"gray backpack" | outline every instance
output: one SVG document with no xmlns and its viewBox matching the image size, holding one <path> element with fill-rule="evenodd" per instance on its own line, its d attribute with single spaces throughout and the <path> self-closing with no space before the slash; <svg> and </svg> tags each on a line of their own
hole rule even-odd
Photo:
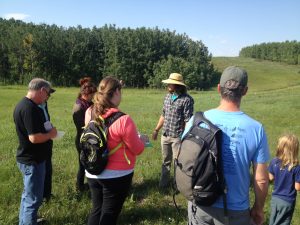
<svg viewBox="0 0 300 225">
<path fill-rule="evenodd" d="M 188 132 L 183 136 L 178 155 L 176 158 L 174 163 L 175 167 L 175 184 L 180 193 L 184 195 L 189 200 L 200 206 L 211 206 L 216 200 L 216 199 L 225 193 L 225 185 L 222 171 L 220 146 L 222 131 L 208 120 L 204 116 L 202 112 L 197 112 L 194 117 L 193 124 Z"/>
</svg>

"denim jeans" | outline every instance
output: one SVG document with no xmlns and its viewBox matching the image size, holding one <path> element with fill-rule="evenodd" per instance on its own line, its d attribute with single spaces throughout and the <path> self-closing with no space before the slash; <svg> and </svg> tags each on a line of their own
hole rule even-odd
<svg viewBox="0 0 300 225">
<path fill-rule="evenodd" d="M 37 213 L 40 206 L 42 202 L 43 196 L 44 185 L 45 173 L 45 162 L 41 162 L 43 163 L 28 165 L 20 163 L 17 163 L 20 170 L 23 176 L 24 189 L 21 198 L 20 210 L 19 215 L 19 225 L 37 225 Z"/>
</svg>

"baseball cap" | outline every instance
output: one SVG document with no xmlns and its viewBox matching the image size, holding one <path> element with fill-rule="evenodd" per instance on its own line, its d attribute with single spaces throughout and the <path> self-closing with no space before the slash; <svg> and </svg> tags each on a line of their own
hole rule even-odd
<svg viewBox="0 0 300 225">
<path fill-rule="evenodd" d="M 225 87 L 226 82 L 230 80 L 234 80 L 238 82 L 238 85 L 235 87 L 230 88 L 233 89 L 239 86 L 247 86 L 248 78 L 247 72 L 243 69 L 239 67 L 235 66 L 228 66 L 223 72 L 221 76 L 220 82 L 220 86 L 223 87 Z"/>
</svg>

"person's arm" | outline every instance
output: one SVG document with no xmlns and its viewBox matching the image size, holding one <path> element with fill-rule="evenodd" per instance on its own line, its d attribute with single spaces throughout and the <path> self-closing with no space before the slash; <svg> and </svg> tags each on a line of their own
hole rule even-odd
<svg viewBox="0 0 300 225">
<path fill-rule="evenodd" d="M 159 131 L 163 125 L 164 121 L 164 117 L 161 115 L 155 129 L 154 130 L 152 134 L 152 138 L 153 140 L 157 140 L 157 138 Z"/>
<path fill-rule="evenodd" d="M 115 123 L 116 127 L 119 127 L 119 131 L 121 136 L 122 136 L 122 141 L 126 146 L 131 153 L 135 155 L 139 155 L 143 152 L 146 140 L 145 136 L 141 136 L 143 137 L 141 139 L 138 135 L 138 132 L 136 126 L 134 122 L 129 115 L 125 115 L 118 119 Z"/>
<path fill-rule="evenodd" d="M 269 172 L 269 181 L 273 181 L 274 179 L 274 175 Z"/>
<path fill-rule="evenodd" d="M 194 101 L 192 97 L 188 97 L 190 98 L 187 98 L 186 103 L 185 101 L 183 112 L 184 120 L 185 124 L 188 122 L 193 115 L 194 107 Z"/>
<path fill-rule="evenodd" d="M 57 131 L 55 127 L 54 127 L 47 133 L 39 133 L 28 135 L 30 142 L 34 144 L 43 143 L 55 137 L 56 137 L 57 133 Z"/>
<path fill-rule="evenodd" d="M 297 183 L 296 181 L 295 186 L 296 191 L 300 191 L 300 183 Z"/>
<path fill-rule="evenodd" d="M 300 166 L 298 166 L 297 165 L 296 169 L 295 173 L 296 171 L 295 178 L 295 189 L 296 191 L 300 191 Z"/>
<path fill-rule="evenodd" d="M 85 123 L 84 118 L 85 120 L 85 113 L 84 109 L 81 108 L 80 104 L 75 104 L 73 108 L 73 120 L 77 130 L 78 130 L 78 131 L 82 129 L 83 126 L 84 128 Z"/>
<path fill-rule="evenodd" d="M 268 189 L 269 179 L 268 175 L 267 166 L 265 163 L 258 163 L 253 165 L 253 170 L 254 186 L 255 200 L 252 208 L 250 213 L 251 217 L 255 223 L 257 225 L 262 225 L 264 221 L 264 214 L 263 210 L 266 197 L 268 193 Z"/>
<path fill-rule="evenodd" d="M 90 107 L 86 110 L 85 115 L 85 125 L 87 125 L 91 119 L 92 117 L 91 112 L 92 114 L 92 107 Z"/>
</svg>

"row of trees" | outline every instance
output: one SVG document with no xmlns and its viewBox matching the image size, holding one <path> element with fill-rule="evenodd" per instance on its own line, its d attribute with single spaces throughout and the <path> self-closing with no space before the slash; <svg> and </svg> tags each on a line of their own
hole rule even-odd
<svg viewBox="0 0 300 225">
<path fill-rule="evenodd" d="M 285 41 L 287 42 L 282 42 L 264 43 L 247 47 L 241 49 L 240 54 L 238 54 L 242 57 L 248 57 L 266 60 L 269 60 L 279 62 L 284 62 L 284 63 L 296 65 L 296 64 L 300 65 L 300 42 L 294 41 Z"/>
<path fill-rule="evenodd" d="M 178 72 L 182 73 L 188 86 L 193 89 L 207 89 L 214 85 L 218 82 L 219 74 L 211 63 L 211 57 L 206 46 L 200 41 L 194 41 L 185 34 L 178 34 L 174 31 L 145 28 L 144 27 L 135 29 L 127 28 L 118 28 L 114 25 L 106 25 L 100 28 L 84 28 L 80 26 L 67 28 L 54 25 L 26 23 L 14 19 L 6 20 L 0 18 L 0 82 L 5 83 L 12 83 L 25 84 L 34 77 L 42 77 L 49 80 L 55 85 L 66 86 L 77 85 L 80 78 L 86 75 L 91 76 L 97 83 L 103 76 L 113 75 L 125 81 L 127 86 L 134 87 L 161 87 L 161 79 L 166 79 L 171 72 Z"/>
</svg>

